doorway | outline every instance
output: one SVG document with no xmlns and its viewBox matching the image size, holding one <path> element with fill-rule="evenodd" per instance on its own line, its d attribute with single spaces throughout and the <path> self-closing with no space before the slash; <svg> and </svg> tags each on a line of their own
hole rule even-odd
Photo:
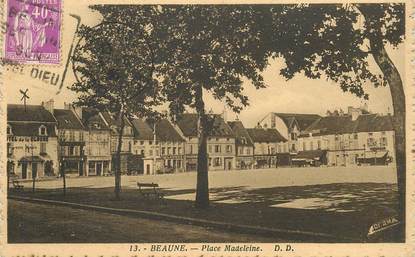
<svg viewBox="0 0 415 257">
<path fill-rule="evenodd" d="M 150 164 L 147 164 L 146 168 L 146 172 L 147 174 L 151 174 L 150 171 Z"/>
<path fill-rule="evenodd" d="M 25 163 L 22 163 L 22 179 L 26 179 L 27 177 L 27 162 L 23 162 Z"/>
<path fill-rule="evenodd" d="M 103 175 L 102 174 L 102 164 L 103 163 L 100 162 L 96 163 L 96 174 L 99 176 Z"/>
</svg>

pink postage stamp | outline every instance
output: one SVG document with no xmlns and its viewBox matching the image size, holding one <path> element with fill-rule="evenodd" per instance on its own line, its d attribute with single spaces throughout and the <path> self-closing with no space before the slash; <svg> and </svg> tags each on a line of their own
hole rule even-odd
<svg viewBox="0 0 415 257">
<path fill-rule="evenodd" d="M 60 64 L 60 40 L 61 18 L 61 0 L 8 0 L 7 11 L 7 24 L 8 28 L 5 43 L 5 58 L 19 63 L 44 64 Z"/>
</svg>

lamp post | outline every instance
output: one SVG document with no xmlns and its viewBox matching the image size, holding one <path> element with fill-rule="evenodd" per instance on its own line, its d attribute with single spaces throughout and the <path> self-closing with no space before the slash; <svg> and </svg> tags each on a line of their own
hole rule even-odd
<svg viewBox="0 0 415 257">
<path fill-rule="evenodd" d="M 31 166 L 32 180 L 32 193 L 35 193 L 35 182 L 37 173 L 37 169 L 34 169 L 35 165 L 34 159 L 33 148 L 34 150 L 33 141 L 33 136 L 31 139 L 31 145 L 27 148 L 31 149 L 31 162 L 32 168 Z"/>
</svg>

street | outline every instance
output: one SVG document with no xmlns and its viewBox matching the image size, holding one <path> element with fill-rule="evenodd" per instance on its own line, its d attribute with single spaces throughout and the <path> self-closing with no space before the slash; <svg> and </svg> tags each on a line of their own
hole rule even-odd
<svg viewBox="0 0 415 257">
<path fill-rule="evenodd" d="M 97 242 L 101 243 L 158 242 L 173 242 L 177 243 L 186 242 L 186 243 L 193 242 L 269 242 L 278 241 L 278 238 L 263 238 L 253 235 L 244 235 L 208 229 L 202 227 L 172 223 L 168 222 L 142 219 L 91 211 L 75 209 L 68 207 L 55 206 L 8 200 L 8 243 L 41 243 L 45 242 L 64 243 L 92 243 Z"/>
</svg>

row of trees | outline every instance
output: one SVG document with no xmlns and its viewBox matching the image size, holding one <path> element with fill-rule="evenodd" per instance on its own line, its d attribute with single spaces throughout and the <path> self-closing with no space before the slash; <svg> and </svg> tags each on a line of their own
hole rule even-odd
<svg viewBox="0 0 415 257">
<path fill-rule="evenodd" d="M 208 92 L 217 99 L 223 101 L 235 112 L 239 112 L 250 103 L 243 91 L 243 79 L 247 79 L 257 89 L 266 87 L 262 73 L 272 59 L 281 58 L 286 64 L 278 73 L 288 80 L 301 73 L 311 79 L 330 79 L 343 90 L 367 99 L 364 85 L 369 82 L 375 86 L 389 86 L 393 101 L 396 154 L 401 220 L 404 220 L 405 200 L 405 98 L 401 76 L 389 56 L 385 47 L 397 47 L 403 42 L 405 34 L 405 4 L 301 4 L 296 5 L 233 5 L 121 6 L 107 5 L 90 7 L 102 15 L 103 22 L 96 27 L 81 26 L 79 33 L 80 40 L 73 57 L 74 69 L 79 79 L 72 87 L 79 95 L 79 105 L 108 110 L 117 114 L 119 121 L 118 162 L 115 180 L 115 192 L 118 199 L 120 191 L 120 173 L 119 156 L 124 117 L 135 115 L 146 117 L 157 116 L 157 107 L 167 102 L 171 118 L 176 121 L 188 106 L 198 112 L 199 149 L 198 153 L 196 206 L 202 208 L 209 206 L 207 146 L 207 136 L 211 126 L 202 95 Z M 372 57 L 379 69 L 369 66 Z"/>
</svg>

